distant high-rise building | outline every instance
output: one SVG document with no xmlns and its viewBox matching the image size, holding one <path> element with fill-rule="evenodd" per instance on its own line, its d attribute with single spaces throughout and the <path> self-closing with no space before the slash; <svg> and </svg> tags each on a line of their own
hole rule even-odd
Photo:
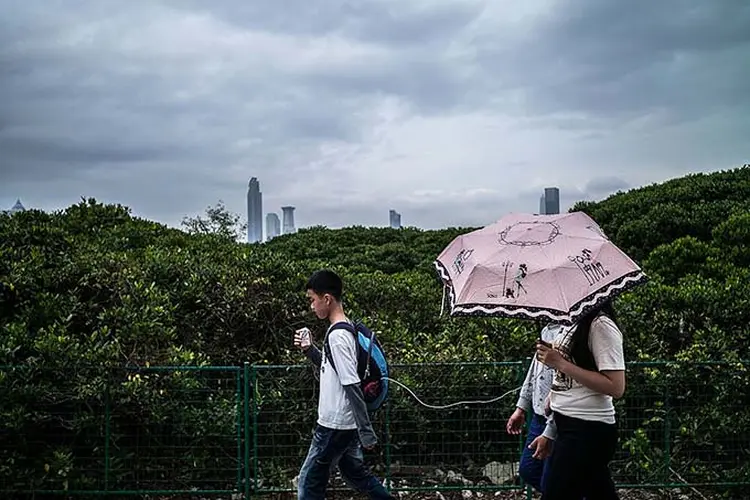
<svg viewBox="0 0 750 500">
<path fill-rule="evenodd" d="M 390 227 L 396 229 L 400 229 L 401 227 L 401 214 L 392 209 L 389 212 Z"/>
<path fill-rule="evenodd" d="M 263 236 L 262 195 L 257 178 L 253 176 L 249 182 L 247 194 L 247 211 L 248 216 L 247 235 L 247 239 L 248 243 L 262 242 Z"/>
<path fill-rule="evenodd" d="M 10 214 L 13 214 L 17 212 L 24 211 L 25 211 L 25 208 L 21 202 L 18 198 L 16 202 L 14 205 L 10 210 Z"/>
<path fill-rule="evenodd" d="M 283 218 L 283 234 L 291 234 L 296 232 L 294 218 L 294 214 L 295 206 L 282 206 Z"/>
<path fill-rule="evenodd" d="M 266 241 L 270 240 L 277 236 L 281 235 L 281 223 L 279 218 L 276 213 L 268 213 L 266 217 Z"/>
<path fill-rule="evenodd" d="M 551 187 L 549 188 L 545 188 L 544 196 L 545 204 L 545 211 L 544 213 L 549 215 L 554 214 L 560 214 L 560 201 L 559 188 L 555 187 Z"/>
<path fill-rule="evenodd" d="M 540 198 L 539 205 L 539 213 L 540 215 L 544 215 L 546 212 L 545 200 L 545 196 L 543 194 Z"/>
</svg>

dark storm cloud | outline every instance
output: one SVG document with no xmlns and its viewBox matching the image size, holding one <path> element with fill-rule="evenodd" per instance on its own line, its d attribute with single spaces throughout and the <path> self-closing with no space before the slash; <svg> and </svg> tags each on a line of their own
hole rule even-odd
<svg viewBox="0 0 750 500">
<path fill-rule="evenodd" d="M 201 0 L 173 0 L 165 3 L 176 8 L 202 12 L 215 16 L 223 21 L 241 28 L 319 36 L 338 32 L 352 39 L 402 47 L 410 45 L 420 47 L 430 43 L 443 44 L 481 14 L 487 1 L 469 1 L 453 2 L 421 1 L 404 2 L 396 0 L 386 0 L 375 2 L 328 1 L 310 2 L 303 0 L 291 0 L 283 2 L 241 2 L 234 0 L 215 1 L 207 4 Z"/>
<path fill-rule="evenodd" d="M 619 0 L 573 0 L 554 4 L 533 29 L 520 36 L 513 45 L 496 45 L 486 41 L 481 60 L 491 74 L 499 71 L 499 67 L 515 66 L 519 70 L 503 75 L 507 85 L 524 89 L 529 107 L 540 112 L 580 112 L 611 117 L 629 118 L 665 108 L 675 119 L 688 119 L 722 108 L 750 103 L 750 93 L 745 83 L 750 75 L 750 65 L 740 63 L 750 57 L 750 3 L 741 0 L 713 2 L 676 0 L 623 2 Z"/>
<path fill-rule="evenodd" d="M 234 211 L 242 211 L 248 177 L 259 176 L 269 212 L 286 203 L 297 205 L 300 224 L 385 224 L 388 207 L 401 211 L 405 223 L 430 227 L 487 223 L 509 210 L 535 211 L 543 185 L 560 185 L 563 206 L 581 199 L 600 199 L 615 191 L 695 169 L 724 168 L 749 160 L 750 94 L 750 3 L 743 1 L 670 0 L 654 1 L 589 0 L 505 2 L 475 1 L 349 1 L 134 0 L 127 2 L 84 0 L 0 1 L 0 208 L 19 197 L 43 208 L 55 208 L 87 195 L 128 204 L 139 214 L 173 224 L 222 198 Z"/>
</svg>

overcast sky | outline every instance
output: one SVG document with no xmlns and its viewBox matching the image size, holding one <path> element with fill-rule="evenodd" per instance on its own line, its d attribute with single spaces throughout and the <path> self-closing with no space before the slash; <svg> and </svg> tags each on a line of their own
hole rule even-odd
<svg viewBox="0 0 750 500">
<path fill-rule="evenodd" d="M 401 211 L 404 224 L 427 228 L 490 223 L 509 211 L 535 212 L 544 186 L 560 186 L 564 210 L 577 199 L 600 199 L 613 192 L 690 173 L 731 168 L 750 161 L 750 1 L 744 0 L 345 0 L 0 0 L 0 208 L 10 208 L 18 196 L 27 207 L 58 210 L 87 197 L 129 205 L 135 214 L 176 226 L 185 215 L 196 215 L 221 198 L 232 211 L 246 213 L 245 195 L 249 177 L 260 178 L 265 213 L 295 204 L 297 225 L 387 225 L 389 208 Z"/>
</svg>

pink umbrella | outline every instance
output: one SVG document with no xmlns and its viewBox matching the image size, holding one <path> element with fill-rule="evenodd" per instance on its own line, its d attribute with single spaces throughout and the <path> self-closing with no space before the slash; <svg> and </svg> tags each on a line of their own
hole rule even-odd
<svg viewBox="0 0 750 500">
<path fill-rule="evenodd" d="M 546 319 L 566 325 L 573 324 L 590 310 L 602 302 L 644 282 L 647 278 L 638 265 L 608 239 L 599 226 L 585 213 L 575 212 L 556 215 L 511 214 L 486 227 L 457 237 L 443 251 L 435 262 L 439 274 L 449 292 L 451 315 L 477 315 L 502 316 L 529 319 Z"/>
</svg>

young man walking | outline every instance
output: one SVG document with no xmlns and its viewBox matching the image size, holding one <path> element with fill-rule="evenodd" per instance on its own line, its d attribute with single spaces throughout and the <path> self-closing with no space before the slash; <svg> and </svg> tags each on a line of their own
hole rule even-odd
<svg viewBox="0 0 750 500">
<path fill-rule="evenodd" d="M 351 331 L 335 326 L 339 323 L 349 322 L 342 305 L 343 282 L 335 272 L 322 270 L 314 273 L 308 281 L 306 288 L 312 309 L 318 318 L 327 320 L 330 324 L 323 345 L 323 353 L 313 345 L 307 327 L 296 331 L 294 342 L 320 370 L 320 389 L 317 424 L 308 454 L 299 473 L 298 500 L 324 500 L 331 471 L 337 465 L 347 484 L 374 500 L 394 499 L 364 463 L 362 448 L 369 450 L 377 443 L 360 385 L 360 380 L 357 370 L 357 342 Z M 329 361 L 329 356 L 333 361 L 333 366 Z"/>
</svg>

